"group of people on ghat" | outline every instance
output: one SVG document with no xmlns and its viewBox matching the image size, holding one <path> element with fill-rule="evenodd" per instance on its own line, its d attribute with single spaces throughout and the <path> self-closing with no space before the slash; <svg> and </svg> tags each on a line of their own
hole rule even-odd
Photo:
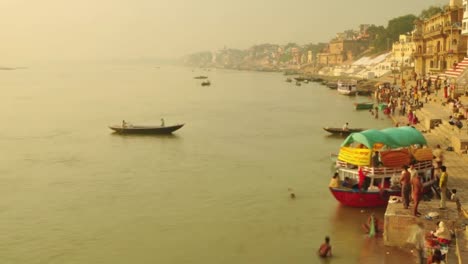
<svg viewBox="0 0 468 264">
<path fill-rule="evenodd" d="M 417 217 L 421 215 L 421 214 L 418 210 L 419 203 L 422 197 L 423 189 L 422 180 L 421 176 L 414 167 L 414 163 L 409 166 L 404 166 L 400 177 L 401 193 L 402 201 L 404 209 L 408 209 L 412 200 L 414 204 L 413 211 L 413 215 Z M 446 209 L 446 201 L 448 196 L 452 200 L 456 201 L 456 189 L 448 191 L 447 187 L 448 179 L 447 167 L 443 165 L 444 153 L 439 144 L 433 151 L 433 162 L 434 168 L 428 178 L 434 177 L 437 191 L 440 195 L 440 205 L 439 209 L 442 210 Z"/>
<path fill-rule="evenodd" d="M 423 221 L 418 221 L 411 231 L 407 242 L 414 245 L 416 249 L 418 258 L 418 263 L 422 264 L 426 263 L 431 264 L 437 263 L 435 264 L 445 263 L 446 258 L 446 254 L 448 251 L 449 244 L 451 243 L 452 237 L 452 232 L 444 221 L 440 221 L 436 222 L 435 229 L 428 232 L 425 231 Z"/>
<path fill-rule="evenodd" d="M 420 122 L 419 118 L 416 115 L 415 110 L 420 108 L 430 100 L 431 95 L 438 96 L 439 91 L 443 89 L 443 97 L 446 101 L 442 104 L 453 103 L 453 114 L 449 117 L 451 125 L 457 126 L 458 128 L 462 128 L 463 124 L 462 120 L 466 119 L 468 122 L 468 107 L 463 105 L 455 93 L 455 85 L 450 83 L 450 79 L 443 79 L 437 76 L 435 80 L 433 80 L 428 76 L 424 76 L 422 79 L 413 74 L 410 78 L 415 80 L 417 84 L 408 86 L 408 88 L 404 78 L 401 79 L 401 86 L 391 85 L 389 82 L 379 85 L 375 92 L 375 98 L 378 104 L 383 104 L 383 112 L 387 115 L 394 115 L 397 111 L 397 107 L 399 107 L 398 113 L 408 117 L 408 125 L 414 125 Z M 371 109 L 370 111 L 375 118 L 378 118 L 379 107 L 375 107 L 375 109 Z"/>
</svg>

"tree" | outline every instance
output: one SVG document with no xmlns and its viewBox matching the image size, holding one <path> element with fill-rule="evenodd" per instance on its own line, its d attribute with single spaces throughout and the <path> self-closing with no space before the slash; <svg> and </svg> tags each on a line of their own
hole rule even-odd
<svg viewBox="0 0 468 264">
<path fill-rule="evenodd" d="M 418 18 L 414 15 L 410 14 L 407 15 L 398 17 L 393 19 L 388 22 L 388 25 L 386 29 L 388 38 L 390 38 L 391 43 L 399 39 L 399 35 L 408 33 L 409 32 L 413 30 L 414 26 L 414 21 Z"/>
<path fill-rule="evenodd" d="M 439 13 L 443 12 L 443 11 L 442 7 L 436 6 L 430 6 L 430 7 L 422 11 L 420 15 L 419 14 L 419 18 L 423 20 L 426 19 L 427 19 Z"/>
<path fill-rule="evenodd" d="M 388 46 L 388 34 L 386 30 L 383 26 L 378 26 L 372 25 L 368 28 L 368 32 L 371 46 L 374 48 L 374 52 L 377 53 L 387 50 Z"/>
</svg>

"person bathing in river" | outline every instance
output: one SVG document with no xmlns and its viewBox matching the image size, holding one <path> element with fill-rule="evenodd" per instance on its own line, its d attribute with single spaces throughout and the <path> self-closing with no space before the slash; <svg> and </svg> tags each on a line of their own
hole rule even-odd
<svg viewBox="0 0 468 264">
<path fill-rule="evenodd" d="M 330 244 L 330 239 L 327 235 L 327 237 L 325 237 L 325 243 L 324 243 L 319 247 L 318 251 L 318 255 L 323 258 L 330 257 L 332 256 L 332 248 Z"/>
<path fill-rule="evenodd" d="M 382 228 L 379 220 L 375 215 L 373 212 L 368 218 L 366 223 L 362 225 L 362 227 L 367 235 L 368 233 L 369 235 L 369 237 L 373 237 L 374 235 L 382 233 L 383 228 Z"/>
</svg>

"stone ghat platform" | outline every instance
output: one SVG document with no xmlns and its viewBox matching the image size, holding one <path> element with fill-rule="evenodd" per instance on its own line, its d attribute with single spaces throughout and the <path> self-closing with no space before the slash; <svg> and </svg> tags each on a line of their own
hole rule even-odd
<svg viewBox="0 0 468 264">
<path fill-rule="evenodd" d="M 422 215 L 418 217 L 413 216 L 414 203 L 411 203 L 409 209 L 404 209 L 402 202 L 393 203 L 389 203 L 386 210 L 384 218 L 384 245 L 389 246 L 393 246 L 405 248 L 410 248 L 412 245 L 407 242 L 414 226 L 418 221 L 423 223 L 426 234 L 436 230 L 438 221 L 444 221 L 449 229 L 456 231 L 459 230 L 461 225 L 463 225 L 463 219 L 459 215 L 456 202 L 447 201 L 445 210 L 439 210 L 439 199 L 433 199 L 430 201 L 421 201 L 418 210 Z M 454 263 L 462 263 L 458 253 L 460 249 L 456 246 L 465 246 L 458 243 L 456 239 L 450 246 L 447 256 L 447 262 L 451 264 Z M 431 218 L 427 217 L 431 211 L 439 214 L 438 218 Z M 398 199 L 399 197 L 391 196 L 390 201 L 394 197 Z"/>
</svg>

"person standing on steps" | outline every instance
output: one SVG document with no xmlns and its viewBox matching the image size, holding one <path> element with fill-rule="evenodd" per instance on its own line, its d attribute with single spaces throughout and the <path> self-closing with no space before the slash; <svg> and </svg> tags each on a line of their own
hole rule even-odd
<svg viewBox="0 0 468 264">
<path fill-rule="evenodd" d="M 446 171 L 446 166 L 441 166 L 441 173 L 439 183 L 441 200 L 440 201 L 440 205 L 439 209 L 443 210 L 446 209 L 447 184 L 448 180 L 448 174 Z"/>
</svg>

